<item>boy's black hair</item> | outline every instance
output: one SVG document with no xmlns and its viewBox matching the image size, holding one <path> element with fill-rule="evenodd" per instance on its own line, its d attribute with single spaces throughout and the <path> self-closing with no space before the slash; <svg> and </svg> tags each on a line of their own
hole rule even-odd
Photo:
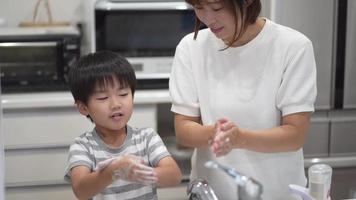
<svg viewBox="0 0 356 200">
<path fill-rule="evenodd" d="M 132 67 L 126 58 L 116 53 L 109 51 L 97 51 L 99 52 L 92 53 L 80 58 L 77 62 L 73 64 L 70 68 L 68 80 L 70 89 L 75 101 L 79 101 L 85 104 L 87 104 L 89 98 L 93 93 L 96 85 L 104 86 L 107 84 L 113 84 L 114 79 L 118 80 L 121 87 L 124 88 L 128 86 L 131 90 L 133 96 L 136 88 L 136 78 L 135 73 Z"/>
</svg>

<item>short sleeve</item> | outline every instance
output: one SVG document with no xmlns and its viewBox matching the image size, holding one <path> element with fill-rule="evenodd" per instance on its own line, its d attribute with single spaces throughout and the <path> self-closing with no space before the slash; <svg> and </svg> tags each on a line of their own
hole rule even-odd
<svg viewBox="0 0 356 200">
<path fill-rule="evenodd" d="M 200 116 L 200 112 L 199 101 L 197 92 L 196 88 L 196 84 L 192 68 L 192 63 L 187 42 L 187 39 L 192 39 L 189 37 L 185 37 L 176 48 L 171 74 L 169 82 L 169 89 L 172 101 L 171 111 L 183 115 L 195 117 Z"/>
<path fill-rule="evenodd" d="M 71 181 L 71 169 L 77 166 L 86 166 L 90 169 L 93 169 L 94 163 L 93 157 L 90 154 L 88 149 L 83 141 L 79 138 L 77 138 L 74 143 L 70 147 L 67 162 L 67 166 L 66 166 L 64 179 L 69 182 Z"/>
<path fill-rule="evenodd" d="M 278 90 L 277 98 L 276 100 L 278 109 L 282 111 L 283 116 L 294 113 L 303 112 L 314 112 L 314 105 L 317 93 L 316 82 L 316 66 L 312 44 L 309 40 L 295 50 L 292 56 L 289 57 L 292 58 L 286 61 L 286 67 L 282 77 L 282 81 L 280 86 Z"/>
<path fill-rule="evenodd" d="M 149 131 L 149 132 L 147 136 L 147 149 L 148 159 L 151 166 L 156 167 L 161 159 L 167 156 L 170 156 L 170 154 L 167 149 L 161 138 L 152 128 L 146 130 Z"/>
</svg>

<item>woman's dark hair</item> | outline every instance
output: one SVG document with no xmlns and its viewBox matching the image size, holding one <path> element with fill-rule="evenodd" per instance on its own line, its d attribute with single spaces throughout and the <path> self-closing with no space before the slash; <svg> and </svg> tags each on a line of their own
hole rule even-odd
<svg viewBox="0 0 356 200">
<path fill-rule="evenodd" d="M 132 67 L 125 57 L 110 51 L 100 51 L 98 52 L 89 54 L 81 58 L 75 63 L 70 68 L 68 80 L 70 89 L 75 101 L 79 101 L 85 104 L 87 104 L 89 98 L 93 93 L 96 86 L 103 87 L 109 84 L 113 84 L 115 79 L 117 80 L 122 88 L 130 87 L 133 96 L 135 91 L 136 85 L 136 78 L 135 73 Z"/>
<path fill-rule="evenodd" d="M 229 43 L 228 45 L 229 47 L 241 37 L 246 30 L 248 25 L 251 24 L 255 23 L 261 11 L 261 4 L 260 0 L 221 0 L 225 5 L 229 6 L 232 11 L 234 15 L 235 23 L 235 32 L 233 38 Z M 197 38 L 198 32 L 202 24 L 202 23 L 196 16 L 195 20 L 194 37 L 195 40 Z M 201 4 L 201 3 L 206 0 L 184 0 L 192 6 Z M 240 27 L 238 27 L 239 24 L 238 19 L 242 19 L 242 22 L 240 23 Z"/>
</svg>

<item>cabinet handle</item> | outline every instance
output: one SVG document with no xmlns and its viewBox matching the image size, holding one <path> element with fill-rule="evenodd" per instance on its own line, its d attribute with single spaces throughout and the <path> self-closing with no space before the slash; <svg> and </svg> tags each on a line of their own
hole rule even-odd
<svg viewBox="0 0 356 200">
<path fill-rule="evenodd" d="M 304 164 L 306 168 L 309 167 L 314 164 L 322 163 L 327 164 L 334 168 L 351 167 L 356 167 L 356 156 L 350 156 L 346 157 L 337 157 L 319 158 L 314 158 L 306 159 L 304 160 Z"/>
</svg>

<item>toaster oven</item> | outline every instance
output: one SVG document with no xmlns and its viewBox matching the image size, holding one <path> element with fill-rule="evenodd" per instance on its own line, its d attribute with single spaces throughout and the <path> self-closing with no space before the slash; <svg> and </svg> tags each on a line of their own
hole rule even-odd
<svg viewBox="0 0 356 200">
<path fill-rule="evenodd" d="M 60 27 L 55 28 L 0 28 L 0 62 L 1 84 L 3 93 L 24 92 L 42 91 L 67 90 L 66 82 L 66 78 L 69 66 L 79 58 L 80 54 L 80 36 L 79 31 L 72 27 Z"/>
</svg>

